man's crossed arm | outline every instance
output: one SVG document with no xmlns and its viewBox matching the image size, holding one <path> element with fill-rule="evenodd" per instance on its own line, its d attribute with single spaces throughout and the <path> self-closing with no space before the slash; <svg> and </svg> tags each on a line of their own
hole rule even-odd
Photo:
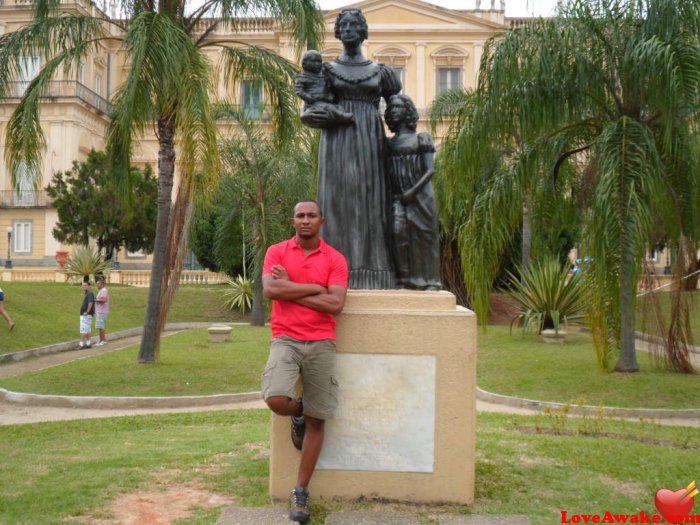
<svg viewBox="0 0 700 525">
<path fill-rule="evenodd" d="M 337 315 L 343 310 L 347 289 L 342 286 L 332 285 L 327 288 L 321 285 L 308 283 L 298 283 L 291 281 L 285 268 L 280 265 L 274 265 L 272 269 L 272 274 L 263 275 L 263 288 L 265 296 L 272 299 L 290 300 L 317 311 Z"/>
</svg>

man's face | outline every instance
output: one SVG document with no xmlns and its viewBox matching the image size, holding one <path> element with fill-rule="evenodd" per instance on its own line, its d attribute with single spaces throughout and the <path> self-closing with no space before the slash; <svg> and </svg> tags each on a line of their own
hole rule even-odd
<svg viewBox="0 0 700 525">
<path fill-rule="evenodd" d="M 102 281 L 97 281 L 96 283 L 96 287 L 99 289 L 103 288 L 104 286 L 104 282 Z"/>
<path fill-rule="evenodd" d="M 82 287 L 85 293 L 86 292 L 87 292 L 90 286 L 88 283 L 84 282 L 82 283 Z"/>
<path fill-rule="evenodd" d="M 319 208 L 314 202 L 303 202 L 296 205 L 294 211 L 294 215 L 291 222 L 296 232 L 297 236 L 303 239 L 310 239 L 316 237 L 324 221 Z"/>
</svg>

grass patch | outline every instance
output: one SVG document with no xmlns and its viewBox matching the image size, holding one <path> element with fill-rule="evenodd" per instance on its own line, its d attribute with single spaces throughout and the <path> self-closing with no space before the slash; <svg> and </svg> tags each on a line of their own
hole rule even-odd
<svg viewBox="0 0 700 525">
<path fill-rule="evenodd" d="M 166 489 L 169 484 L 187 484 L 226 496 L 238 506 L 268 506 L 267 488 L 268 462 L 264 449 L 269 446 L 269 413 L 264 410 L 252 410 L 114 418 L 0 427 L 0 453 L 4 459 L 0 475 L 0 522 L 45 525 L 72 523 L 91 517 L 109 518 L 108 503 L 122 494 Z M 327 514 L 335 510 L 390 509 L 418 512 L 426 524 L 436 513 L 525 514 L 536 525 L 560 524 L 560 510 L 576 513 L 623 513 L 654 512 L 653 495 L 659 487 L 681 488 L 700 472 L 699 438 L 696 429 L 594 419 L 574 418 L 564 421 L 551 416 L 528 417 L 498 414 L 479 414 L 477 431 L 476 500 L 472 506 L 419 506 L 383 501 L 340 502 L 312 499 L 313 525 L 321 525 Z M 177 521 L 181 524 L 215 524 L 219 509 L 199 509 L 192 518 Z"/>
<path fill-rule="evenodd" d="M 206 329 L 192 329 L 162 338 L 160 358 L 157 363 L 148 365 L 137 365 L 138 345 L 121 350 L 10 378 L 0 380 L 0 385 L 10 390 L 42 394 L 108 396 L 165 396 L 202 395 L 259 391 L 260 379 L 267 358 L 271 335 L 269 327 L 234 326 L 229 342 L 209 342 Z"/>
<path fill-rule="evenodd" d="M 657 291 L 640 297 L 637 301 L 637 312 L 636 321 L 637 329 L 642 331 L 654 333 L 657 331 L 651 320 L 647 321 L 644 318 L 644 309 L 650 304 L 653 299 L 657 300 L 660 307 L 660 311 L 667 327 L 670 318 L 671 306 L 670 308 L 671 293 L 662 291 Z M 696 340 L 700 333 L 700 290 L 690 292 L 684 292 L 684 294 L 689 300 L 691 311 L 690 319 L 691 329 L 696 338 L 695 345 L 700 345 L 700 340 Z M 653 311 L 649 305 L 649 315 Z"/>
<path fill-rule="evenodd" d="M 17 325 L 12 333 L 7 333 L 5 324 L 0 324 L 0 354 L 8 353 L 78 339 L 78 324 L 79 310 L 83 295 L 82 289 L 78 284 L 3 282 L 2 287 L 6 297 L 5 306 Z M 238 312 L 226 309 L 223 304 L 223 294 L 226 285 L 190 285 L 179 287 L 169 317 L 169 322 L 228 322 L 245 320 Z M 117 285 L 109 285 L 111 300 L 111 311 L 107 326 L 108 333 L 143 326 L 146 308 L 148 289 Z"/>
<path fill-rule="evenodd" d="M 0 380 L 0 386 L 14 391 L 62 395 L 145 396 L 200 395 L 259 391 L 259 380 L 268 355 L 270 335 L 269 327 L 235 326 L 229 343 L 211 343 L 205 329 L 189 330 L 162 338 L 160 361 L 151 365 L 136 365 L 138 347 L 134 346 L 88 359 L 75 361 L 56 367 Z M 536 335 L 516 332 L 511 335 L 507 327 L 491 326 L 487 332 L 478 334 L 477 384 L 486 390 L 502 394 L 556 402 L 626 407 L 665 408 L 697 408 L 697 399 L 688 393 L 698 391 L 700 376 L 683 375 L 654 367 L 646 353 L 639 352 L 640 372 L 636 374 L 605 373 L 596 368 L 595 356 L 589 335 L 581 333 L 569 333 L 565 345 L 550 345 L 541 343 Z"/>
<path fill-rule="evenodd" d="M 700 376 L 680 374 L 654 367 L 648 353 L 638 352 L 640 372 L 635 374 L 607 373 L 598 370 L 590 336 L 583 333 L 569 333 L 563 345 L 542 344 L 536 334 L 523 335 L 515 329 L 511 335 L 508 327 L 490 326 L 487 331 L 478 333 L 478 350 L 477 383 L 481 388 L 495 393 L 548 401 L 568 402 L 607 406 L 661 408 L 698 408 L 696 396 L 688 395 L 700 389 Z"/>
</svg>

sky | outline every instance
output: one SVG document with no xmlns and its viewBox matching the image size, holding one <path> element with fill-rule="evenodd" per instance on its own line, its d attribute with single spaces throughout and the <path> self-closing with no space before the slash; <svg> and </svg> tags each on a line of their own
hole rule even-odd
<svg viewBox="0 0 700 525">
<path fill-rule="evenodd" d="M 536 16 L 549 16 L 553 14 L 557 0 L 506 0 L 506 16 L 511 17 Z M 464 9 L 473 9 L 475 6 L 475 0 L 422 0 L 442 7 Z M 318 0 L 322 9 L 332 9 L 354 3 L 349 0 Z M 490 8 L 492 0 L 481 0 L 481 8 L 486 9 Z M 501 0 L 495 0 L 495 4 L 498 9 L 500 5 Z"/>
</svg>

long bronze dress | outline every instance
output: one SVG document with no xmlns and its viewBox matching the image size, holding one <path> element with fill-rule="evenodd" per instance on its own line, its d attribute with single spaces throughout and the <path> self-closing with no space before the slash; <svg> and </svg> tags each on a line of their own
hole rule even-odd
<svg viewBox="0 0 700 525">
<path fill-rule="evenodd" d="M 422 290 L 429 289 L 437 290 L 441 288 L 439 270 L 439 236 L 437 207 L 432 183 L 428 182 L 418 192 L 412 202 L 404 206 L 398 198 L 393 201 L 392 223 L 393 245 L 399 282 L 399 287 Z M 426 172 L 422 160 L 423 155 L 432 155 L 435 151 L 431 136 L 427 133 L 420 133 L 415 136 L 415 142 L 402 146 L 397 146 L 390 140 L 388 150 L 388 172 L 393 195 L 400 195 L 414 187 Z"/>
<path fill-rule="evenodd" d="M 394 273 L 391 260 L 389 222 L 391 196 L 385 171 L 385 134 L 378 108 L 381 97 L 388 98 L 401 90 L 401 83 L 391 68 L 368 61 L 357 65 L 335 60 L 328 65 L 332 90 L 337 98 L 337 104 L 354 115 L 355 123 L 327 127 L 322 130 L 319 158 L 318 200 L 326 218 L 321 234 L 325 241 L 345 255 L 350 269 L 349 288 L 389 289 L 394 287 Z"/>
</svg>

